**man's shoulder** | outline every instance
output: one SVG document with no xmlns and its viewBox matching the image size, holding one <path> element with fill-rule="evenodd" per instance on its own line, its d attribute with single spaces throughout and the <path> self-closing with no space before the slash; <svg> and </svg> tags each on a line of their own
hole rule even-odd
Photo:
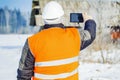
<svg viewBox="0 0 120 80">
<path fill-rule="evenodd" d="M 42 31 L 38 32 L 28 37 L 28 39 L 30 39 L 38 36 L 41 32 Z"/>
<path fill-rule="evenodd" d="M 48 33 L 48 29 L 43 29 L 38 32 L 34 34 L 29 37 L 28 38 L 28 39 L 35 38 L 39 38 L 40 36 L 44 36 L 47 31 Z"/>
</svg>

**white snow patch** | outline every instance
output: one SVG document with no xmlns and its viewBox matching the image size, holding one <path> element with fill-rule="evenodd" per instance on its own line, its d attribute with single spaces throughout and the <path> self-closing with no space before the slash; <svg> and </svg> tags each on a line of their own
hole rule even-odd
<svg viewBox="0 0 120 80">
<path fill-rule="evenodd" d="M 80 60 L 85 61 L 89 61 L 90 60 L 92 62 L 99 62 L 103 63 L 103 60 L 102 55 L 103 55 L 105 62 L 112 63 L 120 63 L 120 49 L 112 48 L 114 49 L 104 50 L 103 50 L 95 52 L 94 51 L 92 52 L 86 50 L 81 52 Z"/>
<path fill-rule="evenodd" d="M 119 77 L 120 73 L 120 64 L 105 64 L 93 63 L 95 64 L 91 63 L 81 63 L 80 68 L 79 66 L 80 78 L 82 80 L 120 80 L 120 75 Z"/>
</svg>

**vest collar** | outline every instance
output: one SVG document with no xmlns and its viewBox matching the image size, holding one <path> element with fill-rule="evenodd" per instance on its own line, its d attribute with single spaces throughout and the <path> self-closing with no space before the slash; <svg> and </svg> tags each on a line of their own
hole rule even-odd
<svg viewBox="0 0 120 80">
<path fill-rule="evenodd" d="M 56 27 L 64 28 L 64 25 L 61 23 L 57 24 L 46 24 L 44 25 L 44 29 L 46 29 Z"/>
</svg>

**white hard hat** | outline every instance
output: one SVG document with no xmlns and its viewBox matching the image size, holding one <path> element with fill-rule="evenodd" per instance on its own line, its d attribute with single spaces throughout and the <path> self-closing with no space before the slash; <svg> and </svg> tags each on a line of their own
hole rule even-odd
<svg viewBox="0 0 120 80">
<path fill-rule="evenodd" d="M 54 1 L 50 1 L 52 2 L 47 3 L 44 8 L 43 10 L 42 17 L 44 20 L 47 19 L 54 19 L 62 17 L 64 14 L 63 7 L 62 9 L 61 5 Z"/>
</svg>

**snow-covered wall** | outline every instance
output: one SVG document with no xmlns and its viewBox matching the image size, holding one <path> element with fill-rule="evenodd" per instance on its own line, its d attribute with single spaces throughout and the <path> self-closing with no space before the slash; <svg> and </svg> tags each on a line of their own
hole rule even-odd
<svg viewBox="0 0 120 80">
<path fill-rule="evenodd" d="M 119 24 L 120 26 L 120 0 L 54 0 L 60 3 L 64 9 L 65 13 L 64 20 L 65 25 L 74 25 L 69 22 L 69 17 L 70 13 L 75 12 L 83 13 L 86 12 L 93 17 L 93 19 L 97 22 L 97 26 L 99 27 L 103 27 L 111 25 L 117 25 Z M 43 8 L 47 2 L 52 1 L 50 0 L 40 0 L 40 6 L 43 11 Z"/>
</svg>

